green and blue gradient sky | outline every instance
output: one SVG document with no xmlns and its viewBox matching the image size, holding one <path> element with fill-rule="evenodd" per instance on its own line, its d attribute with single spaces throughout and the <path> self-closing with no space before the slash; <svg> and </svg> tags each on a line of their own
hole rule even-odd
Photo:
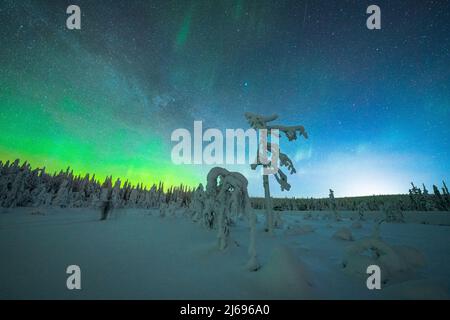
<svg viewBox="0 0 450 320">
<path fill-rule="evenodd" d="M 183 183 L 193 185 L 203 181 L 208 168 L 204 166 L 176 166 L 171 163 L 170 133 L 177 128 L 192 128 L 194 120 L 204 120 L 204 127 L 231 128 L 248 128 L 243 115 L 247 111 L 280 115 L 280 123 L 305 125 L 311 139 L 280 145 L 295 161 L 299 173 L 290 177 L 291 191 L 283 194 L 273 185 L 274 194 L 281 196 L 326 196 L 329 188 L 336 189 L 336 196 L 407 192 L 410 181 L 431 185 L 449 177 L 450 79 L 450 13 L 448 1 L 376 1 L 382 10 L 382 30 L 370 31 L 365 28 L 367 1 L 221 1 L 82 1 L 0 0 L 0 129 L 0 160 L 19 158 L 55 171 L 71 166 L 77 173 L 94 173 L 101 178 L 110 175 L 148 184 L 164 180 L 166 185 Z M 82 11 L 82 31 L 70 31 L 65 28 L 66 9 L 69 4 L 78 4 Z M 262 195 L 261 178 L 247 167 L 231 167 L 249 176 L 252 195 Z"/>
</svg>

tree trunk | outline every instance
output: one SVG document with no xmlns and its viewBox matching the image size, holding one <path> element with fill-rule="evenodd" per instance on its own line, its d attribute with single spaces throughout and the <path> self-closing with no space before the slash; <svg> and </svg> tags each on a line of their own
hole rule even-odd
<svg viewBox="0 0 450 320">
<path fill-rule="evenodd" d="M 272 202 L 270 194 L 269 182 L 268 175 L 263 175 L 263 183 L 265 195 L 266 218 L 266 231 L 270 233 L 268 234 L 273 234 L 274 224 L 273 213 Z"/>
</svg>

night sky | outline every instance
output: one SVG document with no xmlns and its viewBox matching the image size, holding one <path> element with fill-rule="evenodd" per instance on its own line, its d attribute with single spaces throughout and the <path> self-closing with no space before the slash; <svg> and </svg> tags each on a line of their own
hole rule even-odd
<svg viewBox="0 0 450 320">
<path fill-rule="evenodd" d="M 194 120 L 204 120 L 204 127 L 224 128 L 249 128 L 243 113 L 248 111 L 264 114 L 279 113 L 279 124 L 305 125 L 310 137 L 289 143 L 282 138 L 281 150 L 294 158 L 298 173 L 289 177 L 292 191 L 281 193 L 275 182 L 272 187 L 274 195 L 293 197 L 327 196 L 329 188 L 334 188 L 336 196 L 407 193 L 410 181 L 430 186 L 450 177 L 450 1 L 332 1 L 328 0 L 288 1 L 245 0 L 183 1 L 92 1 L 32 1 L 0 0 L 0 160 L 26 159 L 35 167 L 45 166 L 51 171 L 72 167 L 76 173 L 95 173 L 99 177 L 110 175 L 148 184 L 162 180 L 166 185 L 184 183 L 192 186 L 204 181 L 209 166 L 175 166 L 171 161 L 171 132 L 178 128 L 192 129 Z M 82 30 L 66 29 L 66 7 L 71 4 L 80 5 L 82 13 Z M 262 177 L 247 166 L 228 166 L 249 176 L 251 195 L 262 195 Z M 372 4 L 381 6 L 382 30 L 368 30 L 366 8 Z"/>
</svg>

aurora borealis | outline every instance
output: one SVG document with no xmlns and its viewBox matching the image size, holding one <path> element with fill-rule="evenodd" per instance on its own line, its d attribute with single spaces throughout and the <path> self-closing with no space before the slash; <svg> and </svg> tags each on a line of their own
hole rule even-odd
<svg viewBox="0 0 450 320">
<path fill-rule="evenodd" d="M 311 138 L 281 146 L 294 160 L 299 173 L 288 178 L 293 187 L 290 192 L 280 193 L 274 184 L 274 194 L 282 196 L 327 196 L 329 187 L 335 189 L 336 196 L 405 193 L 411 181 L 429 186 L 449 178 L 450 78 L 450 7 L 447 1 L 265 1 L 236 0 L 196 1 L 50 1 L 32 0 L 22 1 L 0 0 L 0 160 L 26 159 L 34 166 L 46 166 L 49 171 L 60 170 L 70 166 L 77 173 L 94 173 L 101 178 L 110 175 L 148 184 L 163 181 L 167 185 L 184 183 L 193 186 L 204 180 L 207 168 L 203 166 L 175 166 L 170 160 L 170 133 L 177 128 L 192 128 L 194 120 L 202 120 L 210 128 L 249 128 L 243 115 L 245 111 L 280 115 L 279 124 L 304 124 Z M 382 13 L 382 29 L 374 31 L 366 29 L 366 8 L 373 2 L 380 6 Z M 66 7 L 71 4 L 79 5 L 82 12 L 82 29 L 74 31 L 66 28 Z M 253 196 L 262 194 L 261 179 L 247 167 L 238 167 L 249 179 Z"/>
</svg>

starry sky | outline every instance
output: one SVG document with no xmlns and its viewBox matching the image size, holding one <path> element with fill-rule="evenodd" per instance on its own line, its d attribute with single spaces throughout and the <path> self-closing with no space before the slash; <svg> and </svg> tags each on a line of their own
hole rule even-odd
<svg viewBox="0 0 450 320">
<path fill-rule="evenodd" d="M 193 186 L 203 181 L 210 167 L 203 165 L 174 165 L 171 160 L 171 132 L 178 128 L 193 129 L 193 120 L 203 120 L 205 128 L 249 128 L 243 113 L 280 114 L 277 123 L 288 125 L 304 124 L 310 137 L 292 142 L 282 139 L 280 148 L 293 159 L 298 172 L 290 177 L 291 191 L 281 193 L 276 183 L 271 184 L 274 196 L 318 197 L 327 196 L 329 188 L 333 188 L 337 196 L 407 193 L 410 181 L 430 186 L 450 177 L 450 5 L 450 1 L 318 0 L 278 1 L 256 0 L 175 1 L 63 0 L 0 0 L 0 160 L 20 158 L 37 167 L 45 166 L 50 171 L 64 169 L 69 166 L 77 173 L 94 173 L 101 178 L 109 175 L 148 185 L 161 180 L 167 185 L 183 183 Z M 246 166 L 226 166 L 243 173 L 249 178 L 251 195 L 263 195 L 261 175 Z M 366 7 L 376 3 L 381 9 L 382 29 L 373 31 L 366 28 Z M 81 30 L 68 30 L 66 9 L 71 3 L 80 6 L 82 14 Z"/>
</svg>

